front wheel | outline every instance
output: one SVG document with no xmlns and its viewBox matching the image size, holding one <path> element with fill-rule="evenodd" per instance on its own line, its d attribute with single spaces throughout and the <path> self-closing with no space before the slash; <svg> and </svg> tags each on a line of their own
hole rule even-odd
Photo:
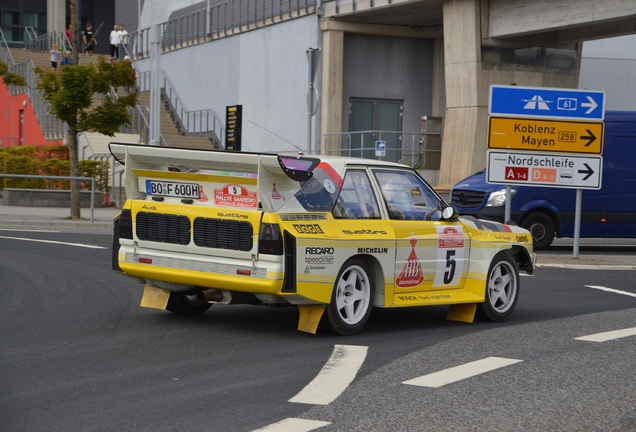
<svg viewBox="0 0 636 432">
<path fill-rule="evenodd" d="M 188 315 L 198 315 L 203 313 L 209 309 L 212 305 L 212 304 L 199 298 L 196 291 L 189 291 L 185 292 L 171 292 L 166 309 L 174 313 Z"/>
<path fill-rule="evenodd" d="M 520 282 L 518 267 L 513 258 L 507 252 L 499 252 L 493 259 L 488 273 L 485 302 L 480 304 L 480 311 L 482 316 L 491 321 L 503 321 L 509 317 L 516 305 L 519 296 Z"/>
<path fill-rule="evenodd" d="M 540 212 L 535 212 L 525 218 L 522 223 L 522 227 L 528 230 L 531 234 L 533 239 L 534 249 L 539 250 L 543 250 L 548 248 L 552 242 L 555 236 L 555 227 L 554 223 L 550 217 L 544 213 Z"/>
<path fill-rule="evenodd" d="M 351 335 L 360 331 L 368 319 L 371 312 L 374 287 L 367 264 L 360 259 L 352 258 L 345 263 L 339 273 L 333 290 L 331 302 L 326 308 L 326 315 L 323 321 L 326 330 L 343 335 Z"/>
</svg>

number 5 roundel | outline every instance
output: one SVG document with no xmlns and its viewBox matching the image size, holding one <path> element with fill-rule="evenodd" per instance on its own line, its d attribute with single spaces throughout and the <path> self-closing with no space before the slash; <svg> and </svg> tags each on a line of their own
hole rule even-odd
<svg viewBox="0 0 636 432">
<path fill-rule="evenodd" d="M 451 287 L 459 285 L 465 261 L 464 256 L 465 243 L 463 229 L 461 226 L 436 226 L 438 238 L 437 269 L 433 286 L 436 287 Z"/>
</svg>

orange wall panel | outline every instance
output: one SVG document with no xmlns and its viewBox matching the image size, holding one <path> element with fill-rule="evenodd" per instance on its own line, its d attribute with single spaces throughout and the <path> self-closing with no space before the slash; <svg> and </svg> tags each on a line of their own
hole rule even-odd
<svg viewBox="0 0 636 432">
<path fill-rule="evenodd" d="M 1 146 L 38 145 L 63 145 L 62 140 L 46 140 L 34 111 L 31 103 L 27 95 L 23 94 L 12 96 L 8 89 L 0 77 L 0 136 Z M 22 130 L 22 140 L 20 140 L 21 128 L 20 121 L 21 111 L 24 119 L 24 124 Z"/>
</svg>

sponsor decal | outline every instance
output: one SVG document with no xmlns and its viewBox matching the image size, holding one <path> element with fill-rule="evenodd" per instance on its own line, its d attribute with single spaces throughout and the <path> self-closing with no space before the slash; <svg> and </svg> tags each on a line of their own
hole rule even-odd
<svg viewBox="0 0 636 432">
<path fill-rule="evenodd" d="M 152 210 L 156 210 L 156 206 L 152 206 L 142 205 L 141 209 Z"/>
<path fill-rule="evenodd" d="M 388 253 L 388 248 L 376 248 L 364 247 L 360 247 L 362 248 L 358 248 L 357 253 L 370 253 L 374 254 L 381 253 L 383 254 Z"/>
<path fill-rule="evenodd" d="M 411 246 L 411 251 L 408 257 L 405 265 L 396 281 L 396 285 L 403 288 L 410 288 L 419 285 L 424 281 L 424 277 L 421 265 L 417 256 L 415 248 L 418 242 L 417 237 L 412 233 L 409 241 Z"/>
<path fill-rule="evenodd" d="M 281 199 L 281 195 L 280 194 L 276 189 L 276 183 L 273 183 L 273 190 L 271 194 L 271 198 L 274 200 L 279 200 Z"/>
<path fill-rule="evenodd" d="M 438 248 L 464 248 L 464 238 L 463 233 L 459 231 L 453 227 L 445 227 L 442 231 L 438 233 Z"/>
<path fill-rule="evenodd" d="M 529 241 L 529 239 L 527 235 L 516 235 L 517 242 L 524 243 L 528 243 Z"/>
<path fill-rule="evenodd" d="M 248 217 L 249 216 L 240 214 L 232 213 L 222 213 L 220 212 L 216 214 L 219 215 L 217 216 L 224 218 L 237 218 L 248 219 Z"/>
<path fill-rule="evenodd" d="M 306 247 L 305 249 L 305 253 L 311 255 L 321 255 L 325 254 L 330 255 L 334 254 L 334 248 L 332 247 Z"/>
<path fill-rule="evenodd" d="M 246 188 L 240 185 L 231 184 L 219 189 L 214 189 L 214 203 L 218 205 L 235 207 L 256 208 L 258 207 L 257 193 L 248 191 Z"/>
<path fill-rule="evenodd" d="M 352 235 L 364 235 L 362 234 L 375 235 L 379 234 L 382 235 L 387 235 L 387 232 L 382 230 L 373 230 L 363 229 L 361 230 L 343 230 L 341 231 L 345 234 Z"/>
<path fill-rule="evenodd" d="M 202 185 L 199 185 L 199 197 L 197 200 L 201 202 L 206 202 L 208 201 L 208 197 L 207 196 L 204 192 L 203 187 Z"/>
<path fill-rule="evenodd" d="M 306 266 L 304 272 L 304 274 L 308 274 L 312 273 L 310 271 L 310 267 L 308 266 Z"/>
<path fill-rule="evenodd" d="M 320 226 L 319 224 L 293 224 L 293 226 L 296 230 L 297 232 L 307 234 L 324 234 L 324 232 Z"/>
<path fill-rule="evenodd" d="M 334 263 L 334 257 L 332 256 L 317 256 L 313 257 L 305 257 L 304 261 L 305 261 L 306 264 L 325 264 L 330 265 Z"/>
</svg>

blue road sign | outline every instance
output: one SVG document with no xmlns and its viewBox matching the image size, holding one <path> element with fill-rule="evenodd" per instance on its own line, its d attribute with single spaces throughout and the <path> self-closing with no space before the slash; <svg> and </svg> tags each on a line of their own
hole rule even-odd
<svg viewBox="0 0 636 432">
<path fill-rule="evenodd" d="M 601 91 L 592 91 L 572 89 L 563 89 L 536 87 L 502 86 L 491 85 L 490 90 L 489 111 L 490 115 L 499 115 L 523 117 L 535 117 L 559 119 L 586 120 L 603 121 L 605 110 L 605 93 Z"/>
</svg>

